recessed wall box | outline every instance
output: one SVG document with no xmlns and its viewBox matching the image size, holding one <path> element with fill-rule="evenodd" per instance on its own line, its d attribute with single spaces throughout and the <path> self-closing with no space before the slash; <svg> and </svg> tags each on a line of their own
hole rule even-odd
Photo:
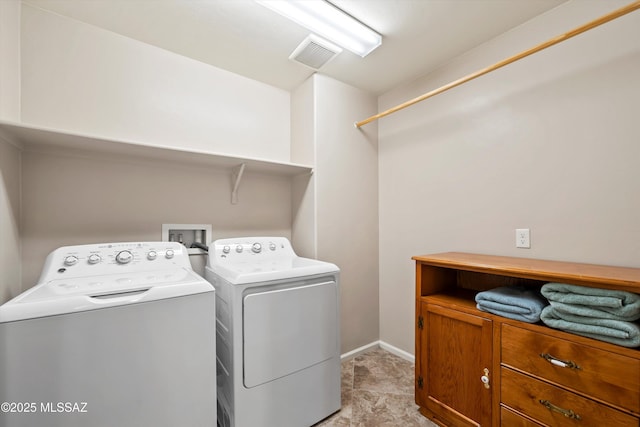
<svg viewBox="0 0 640 427">
<path fill-rule="evenodd" d="M 162 224 L 162 241 L 173 241 L 181 243 L 187 248 L 189 254 L 204 254 L 207 252 L 196 246 L 201 245 L 208 246 L 211 240 L 212 226 L 208 224 Z"/>
</svg>

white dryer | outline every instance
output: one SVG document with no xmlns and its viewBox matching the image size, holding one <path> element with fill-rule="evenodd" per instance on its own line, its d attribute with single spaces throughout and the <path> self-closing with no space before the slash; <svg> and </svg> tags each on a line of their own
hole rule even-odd
<svg viewBox="0 0 640 427">
<path fill-rule="evenodd" d="M 144 242 L 140 243 L 115 243 L 61 247 L 48 256 L 38 284 L 0 307 L 0 400 L 3 406 L 0 412 L 0 426 L 7 427 L 176 427 L 216 427 L 215 312 L 215 292 L 211 284 L 192 271 L 186 248 L 178 243 Z"/>
<path fill-rule="evenodd" d="M 341 405 L 340 397 L 339 268 L 333 264 L 297 256 L 286 237 L 250 237 L 217 240 L 210 245 L 205 277 L 216 289 L 218 392 L 218 424 L 223 427 L 308 427 L 339 410 Z"/>
</svg>

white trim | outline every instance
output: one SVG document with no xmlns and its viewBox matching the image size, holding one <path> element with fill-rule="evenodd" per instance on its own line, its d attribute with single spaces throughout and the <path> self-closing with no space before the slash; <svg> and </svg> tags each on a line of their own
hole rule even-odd
<svg viewBox="0 0 640 427">
<path fill-rule="evenodd" d="M 348 352 L 341 355 L 341 362 L 343 362 L 351 359 L 375 349 L 376 348 L 380 348 L 389 352 L 410 362 L 415 363 L 415 357 L 413 354 L 409 353 L 383 341 L 379 340 L 366 345 L 360 347 Z"/>
<path fill-rule="evenodd" d="M 341 355 L 341 362 L 349 360 L 374 349 L 380 347 L 380 341 L 375 341 L 371 343 L 360 347 L 348 352 Z"/>
<path fill-rule="evenodd" d="M 415 357 L 414 355 L 389 344 L 383 341 L 378 341 L 380 348 L 381 348 L 393 354 L 413 363 L 415 363 Z"/>
</svg>

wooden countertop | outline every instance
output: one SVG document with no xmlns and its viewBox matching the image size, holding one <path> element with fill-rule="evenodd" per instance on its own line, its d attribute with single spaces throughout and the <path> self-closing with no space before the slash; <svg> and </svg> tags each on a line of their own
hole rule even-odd
<svg viewBox="0 0 640 427">
<path fill-rule="evenodd" d="M 499 275 L 503 275 L 551 282 L 555 281 L 586 286 L 622 290 L 636 293 L 640 293 L 640 268 L 622 267 L 603 265 L 546 260 L 456 252 L 446 252 L 412 257 L 418 264 Z"/>
</svg>

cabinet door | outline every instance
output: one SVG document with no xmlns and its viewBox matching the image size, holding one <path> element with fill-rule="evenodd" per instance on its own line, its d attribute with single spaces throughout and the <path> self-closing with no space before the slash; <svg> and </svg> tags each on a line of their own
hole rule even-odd
<svg viewBox="0 0 640 427">
<path fill-rule="evenodd" d="M 423 302 L 421 308 L 424 324 L 420 338 L 420 372 L 422 387 L 419 400 L 434 417 L 450 427 L 465 426 L 491 426 L 491 389 L 486 388 L 480 377 L 488 376 L 490 387 L 494 373 L 490 372 L 492 358 L 492 324 L 491 320 L 458 311 L 454 309 Z M 486 376 L 485 370 L 490 371 Z"/>
</svg>

